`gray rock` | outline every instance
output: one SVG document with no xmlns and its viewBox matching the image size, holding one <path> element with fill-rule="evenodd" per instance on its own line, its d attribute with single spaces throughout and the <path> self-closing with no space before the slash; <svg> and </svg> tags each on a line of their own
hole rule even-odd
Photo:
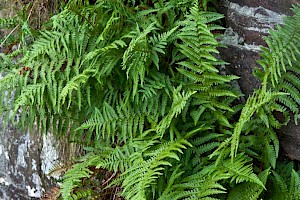
<svg viewBox="0 0 300 200">
<path fill-rule="evenodd" d="M 293 4 L 300 3 L 300 0 L 263 0 L 259 1 L 255 0 L 221 0 L 218 5 L 219 9 L 225 16 L 227 28 L 225 32 L 225 37 L 220 41 L 228 46 L 225 48 L 220 48 L 220 54 L 222 59 L 230 63 L 226 70 L 241 77 L 239 80 L 239 84 L 241 89 L 246 96 L 251 95 L 254 89 L 260 87 L 260 82 L 253 75 L 253 69 L 260 66 L 256 62 L 256 60 L 260 59 L 259 50 L 260 45 L 266 45 L 263 39 L 263 36 L 268 35 L 270 28 L 274 28 L 278 24 L 282 24 L 284 16 L 292 14 L 290 9 Z M 286 155 L 291 159 L 300 161 L 300 128 L 292 121 L 285 127 L 279 131 L 281 137 L 280 142 L 282 148 Z"/>
<path fill-rule="evenodd" d="M 23 132 L 10 125 L 6 128 L 3 128 L 3 121 L 0 124 L 0 199 L 25 199 L 40 198 L 45 189 L 50 186 L 54 185 L 52 180 L 46 176 L 47 171 L 57 162 L 58 157 L 58 153 L 55 148 L 54 141 L 50 136 L 32 135 L 27 132 Z"/>
</svg>

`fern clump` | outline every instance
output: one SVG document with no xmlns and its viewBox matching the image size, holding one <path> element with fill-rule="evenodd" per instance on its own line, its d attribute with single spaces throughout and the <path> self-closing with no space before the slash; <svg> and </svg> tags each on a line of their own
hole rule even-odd
<svg viewBox="0 0 300 200">
<path fill-rule="evenodd" d="M 5 62 L 6 76 L 0 80 L 2 110 L 11 110 L 8 120 L 14 121 L 15 117 L 21 115 L 20 123 L 23 128 L 37 128 L 42 134 L 51 131 L 59 138 L 66 138 L 70 141 L 80 143 L 86 147 L 86 154 L 71 166 L 62 179 L 61 192 L 62 199 L 76 199 L 102 196 L 107 188 L 119 187 L 123 189 L 118 194 L 127 199 L 236 199 L 239 195 L 256 199 L 264 195 L 271 168 L 275 169 L 279 150 L 279 141 L 274 131 L 289 121 L 288 112 L 298 113 L 298 97 L 297 68 L 294 64 L 298 59 L 297 26 L 287 33 L 283 27 L 271 33 L 271 39 L 267 39 L 270 48 L 263 48 L 261 64 L 264 69 L 257 74 L 261 78 L 263 87 L 250 96 L 243 106 L 238 99 L 243 95 L 231 83 L 239 77 L 220 73 L 220 67 L 227 64 L 217 58 L 219 44 L 213 32 L 224 28 L 217 24 L 223 16 L 217 13 L 207 11 L 207 1 L 184 0 L 116 1 L 98 1 L 91 5 L 88 1 L 73 0 L 68 3 L 61 12 L 51 18 L 48 24 L 38 32 L 31 44 L 23 50 L 23 57 L 16 64 L 10 61 L 10 56 L 1 55 Z M 107 187 L 101 187 L 101 192 L 96 192 L 94 181 L 101 180 Z M 299 18 L 297 14 L 287 19 L 286 26 L 294 26 L 293 20 Z M 285 118 L 283 123 L 274 116 L 275 111 L 283 113 Z M 105 180 L 101 174 L 108 170 L 112 172 L 114 176 Z M 285 49 L 286 54 L 279 54 L 277 44 Z M 11 102 L 4 100 L 9 96 L 13 97 Z M 293 175 L 294 183 L 297 177 Z"/>
</svg>

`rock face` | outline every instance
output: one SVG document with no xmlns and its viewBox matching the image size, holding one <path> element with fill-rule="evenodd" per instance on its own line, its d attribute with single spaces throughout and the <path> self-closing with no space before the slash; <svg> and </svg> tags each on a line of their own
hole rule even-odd
<svg viewBox="0 0 300 200">
<path fill-rule="evenodd" d="M 254 88 L 258 88 L 261 84 L 259 82 L 252 74 L 254 68 L 259 67 L 256 63 L 256 60 L 259 59 L 259 45 L 266 45 L 262 37 L 268 35 L 269 28 L 274 28 L 278 24 L 282 24 L 284 16 L 292 14 L 291 10 L 292 4 L 300 3 L 300 0 L 249 0 L 221 0 L 218 4 L 219 9 L 225 16 L 227 28 L 225 32 L 225 37 L 222 42 L 226 44 L 229 47 L 220 49 L 221 57 L 230 64 L 227 69 L 231 73 L 235 74 L 241 77 L 239 81 L 240 87 L 244 94 L 249 95 L 252 93 Z M 280 131 L 281 138 L 280 139 L 281 146 L 287 156 L 294 160 L 300 160 L 300 149 L 299 145 L 300 141 L 300 128 L 291 122 Z"/>
<path fill-rule="evenodd" d="M 52 183 L 50 179 L 45 175 L 49 170 L 49 168 L 58 160 L 58 153 L 55 147 L 53 138 L 49 136 L 30 135 L 28 132 L 22 132 L 9 125 L 5 130 L 3 127 L 3 121 L 0 124 L 0 193 L 0 199 L 8 200 L 11 199 L 32 199 L 41 197 L 42 193 L 44 192 L 44 188 L 48 188 Z"/>
<path fill-rule="evenodd" d="M 59 155 L 58 146 L 58 142 L 55 141 L 51 135 L 47 135 L 30 134 L 26 131 L 21 131 L 9 124 L 6 128 L 3 125 L 3 119 L 0 115 L 0 200 L 14 200 L 39 199 L 45 190 L 53 185 L 53 181 L 48 177 L 46 175 L 51 167 L 58 162 Z M 19 10 L 15 8 L 19 5 L 17 1 L 5 0 L 0 0 L 0 17 L 5 18 L 13 16 L 15 12 Z M 0 36 L 3 38 L 6 33 L 1 30 Z M 2 48 L 0 48 L 0 52 L 4 52 Z"/>
<path fill-rule="evenodd" d="M 239 82 L 242 90 L 247 96 L 253 92 L 253 88 L 259 87 L 259 83 L 257 79 L 252 76 L 252 71 L 257 65 L 255 60 L 259 59 L 259 45 L 266 45 L 262 37 L 267 35 L 270 28 L 274 28 L 278 24 L 282 24 L 283 22 L 282 17 L 288 14 L 291 14 L 290 9 L 292 4 L 288 1 L 279 1 L 267 0 L 258 1 L 252 0 L 222 0 L 219 6 L 219 10 L 224 13 L 228 29 L 225 33 L 227 38 L 225 41 L 228 47 L 227 49 L 221 49 L 221 55 L 223 59 L 231 64 L 229 67 L 229 71 L 241 77 Z M 234 37 L 239 39 L 234 40 L 230 40 Z"/>
<path fill-rule="evenodd" d="M 289 124 L 281 129 L 280 137 L 279 139 L 281 143 L 282 148 L 284 149 L 284 153 L 291 159 L 300 161 L 300 148 L 299 144 L 300 140 L 300 126 L 295 125 L 294 121 L 290 121 Z"/>
</svg>

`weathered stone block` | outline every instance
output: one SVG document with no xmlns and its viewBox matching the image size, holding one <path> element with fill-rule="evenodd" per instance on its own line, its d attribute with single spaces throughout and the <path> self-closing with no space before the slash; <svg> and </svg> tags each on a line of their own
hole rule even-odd
<svg viewBox="0 0 300 200">
<path fill-rule="evenodd" d="M 288 14 L 286 15 L 292 14 L 290 9 L 292 4 L 296 4 L 299 3 L 299 0 L 259 0 L 261 1 L 253 0 L 230 0 L 230 2 L 236 3 L 241 5 L 255 8 L 256 7 L 262 7 L 266 9 L 274 11 L 278 13 L 279 13 Z"/>
<path fill-rule="evenodd" d="M 43 166 L 54 164 L 58 158 L 58 153 L 55 151 L 49 151 L 46 158 L 42 157 L 44 151 L 50 149 L 51 147 L 55 149 L 52 138 L 44 138 L 38 135 L 30 134 L 27 132 L 23 132 L 9 125 L 7 128 L 3 129 L 3 124 L 1 121 L 0 126 L 0 199 L 26 199 L 39 198 L 46 187 L 52 185 L 51 180 L 46 175 L 42 169 Z"/>
<path fill-rule="evenodd" d="M 239 81 L 240 88 L 246 95 L 250 95 L 254 89 L 260 87 L 260 83 L 252 74 L 254 68 L 259 67 L 256 62 L 259 58 L 259 45 L 265 45 L 265 43 L 262 36 L 268 35 L 270 28 L 274 28 L 278 24 L 282 24 L 284 16 L 292 14 L 291 10 L 292 4 L 300 3 L 300 0 L 263 0 L 259 1 L 255 0 L 221 0 L 219 4 L 219 9 L 225 16 L 226 24 L 228 28 L 225 33 L 225 38 L 221 41 L 229 47 L 220 49 L 221 57 L 230 64 L 227 68 L 228 71 L 241 77 Z M 288 157 L 294 160 L 300 160 L 300 128 L 291 121 L 288 126 L 279 131 L 281 136 L 280 143 L 282 148 Z"/>
</svg>

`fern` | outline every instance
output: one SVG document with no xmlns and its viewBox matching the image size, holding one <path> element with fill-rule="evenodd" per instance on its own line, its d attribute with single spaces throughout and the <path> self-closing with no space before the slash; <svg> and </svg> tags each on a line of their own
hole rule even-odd
<svg viewBox="0 0 300 200">
<path fill-rule="evenodd" d="M 228 200 L 241 199 L 241 198 L 244 199 L 255 200 L 259 199 L 260 196 L 263 191 L 263 187 L 260 186 L 256 184 L 248 182 L 244 183 L 242 183 L 233 188 L 233 190 L 231 190 L 228 196 Z M 263 171 L 262 171 L 258 176 L 263 183 L 263 184 L 267 184 L 266 183 L 271 170 L 267 169 Z"/>
<path fill-rule="evenodd" d="M 241 154 L 240 154 L 232 161 L 225 161 L 223 165 L 227 170 L 228 168 L 229 175 L 230 173 L 232 177 L 231 181 L 235 180 L 237 182 L 235 183 L 240 183 L 246 181 L 255 183 L 259 185 L 264 188 L 265 187 L 264 185 L 252 171 L 252 167 L 251 164 L 246 165 L 247 161 L 248 163 L 247 157 Z"/>
<path fill-rule="evenodd" d="M 168 186 L 158 200 L 169 199 L 190 199 L 188 200 L 195 199 L 217 199 L 212 197 L 212 195 L 226 193 L 225 189 L 222 185 L 217 182 L 219 181 L 228 179 L 228 174 L 224 173 L 216 172 L 214 174 L 210 175 L 207 174 L 207 170 L 203 170 L 195 174 L 187 177 L 186 177 L 178 182 L 177 184 L 173 184 L 177 177 L 185 172 L 180 172 L 174 171 L 168 182 Z"/>
<path fill-rule="evenodd" d="M 267 198 L 278 199 L 283 199 L 281 198 L 290 199 L 300 199 L 299 193 L 300 189 L 299 184 L 299 172 L 297 172 L 293 169 L 293 165 L 291 161 L 290 163 L 282 163 L 275 172 L 273 170 L 270 178 L 270 182 L 273 193 L 267 192 L 266 196 Z M 283 171 L 279 172 L 281 171 L 279 170 L 285 170 Z"/>
<path fill-rule="evenodd" d="M 297 173 L 293 171 L 287 181 L 275 172 L 269 176 L 270 167 L 275 171 L 279 154 L 279 141 L 275 131 L 290 122 L 289 111 L 293 112 L 297 120 L 300 100 L 298 69 L 299 50 L 297 21 L 299 17 L 299 7 L 294 7 L 295 15 L 286 19 L 286 26 L 278 27 L 266 41 L 269 48 L 263 48 L 260 62 L 262 69 L 257 71 L 257 76 L 262 80 L 262 88 L 255 91 L 244 104 L 240 100 L 241 92 L 231 84 L 239 77 L 220 73 L 220 67 L 227 64 L 217 58 L 219 44 L 212 31 L 223 29 L 217 23 L 223 16 L 214 12 L 208 12 L 207 1 L 183 0 L 122 1 L 98 1 L 92 6 L 87 1 L 73 0 L 66 4 L 60 13 L 52 17 L 48 24 L 34 36 L 32 44 L 17 52 L 7 56 L 1 54 L 2 66 L 7 75 L 0 80 L 2 111 L 7 113 L 11 121 L 20 121 L 23 128 L 36 128 L 43 133 L 51 131 L 56 135 L 86 146 L 86 154 L 70 166 L 62 179 L 61 194 L 63 199 L 97 198 L 97 188 L 103 191 L 113 187 L 121 188 L 120 195 L 127 199 L 233 199 L 241 197 L 248 199 L 257 199 L 268 195 L 269 183 L 271 179 L 283 192 L 292 198 L 297 199 L 299 182 Z M 23 58 L 14 64 L 10 59 L 20 53 L 24 52 Z M 103 176 L 104 170 L 109 170 L 114 176 L 106 180 Z M 275 112 L 283 114 L 283 120 L 276 119 Z"/>
<path fill-rule="evenodd" d="M 19 19 L 16 17 L 12 18 L 1 18 L 0 21 L 0 27 L 3 28 L 10 28 L 15 26 L 19 23 Z"/>
<path fill-rule="evenodd" d="M 164 170 L 164 167 L 172 164 L 166 160 L 169 158 L 178 159 L 177 152 L 183 153 L 181 149 L 185 148 L 185 145 L 189 145 L 188 141 L 182 140 L 177 140 L 179 141 L 170 142 L 162 145 L 152 152 L 147 153 L 146 156 L 150 158 L 129 168 L 121 177 L 124 180 L 122 184 L 124 188 L 122 193 L 124 194 L 125 198 L 130 199 L 146 199 L 146 189 L 152 185 L 158 177 L 158 176 L 162 175 L 162 171 Z"/>
<path fill-rule="evenodd" d="M 263 48 L 261 54 L 262 60 L 258 61 L 258 62 L 262 67 L 264 71 L 263 73 L 257 71 L 257 76 L 263 79 L 262 74 L 264 74 L 264 79 L 267 79 L 266 82 L 272 88 L 276 91 L 280 91 L 288 93 L 290 97 L 279 97 L 278 101 L 282 104 L 288 109 L 294 113 L 294 120 L 296 124 L 297 122 L 299 99 L 299 82 L 297 76 L 299 74 L 299 70 L 297 68 L 300 52 L 298 48 L 299 48 L 299 42 L 300 42 L 298 38 L 299 32 L 298 28 L 295 26 L 295 22 L 299 20 L 299 6 L 294 6 L 293 10 L 294 10 L 295 15 L 290 17 L 286 17 L 284 21 L 285 24 L 282 26 L 278 26 L 276 30 L 270 30 L 270 37 L 265 38 L 268 48 Z"/>
<path fill-rule="evenodd" d="M 88 164 L 94 160 L 90 159 L 89 162 L 84 162 L 78 163 L 73 165 L 71 169 L 68 170 L 64 176 L 64 180 L 63 178 L 64 183 L 61 187 L 61 194 L 64 199 L 76 199 L 78 198 L 74 198 L 79 194 L 74 193 L 73 191 L 75 187 L 83 187 L 82 182 L 82 180 L 86 178 L 90 178 L 92 176 L 93 172 L 86 167 L 90 165 Z M 76 176 L 75 174 L 74 172 L 76 172 Z M 80 198 L 79 196 L 78 200 Z"/>
<path fill-rule="evenodd" d="M 232 138 L 231 145 L 231 154 L 232 158 L 236 156 L 238 148 L 239 140 L 240 133 L 242 132 L 243 126 L 247 121 L 249 121 L 251 117 L 259 108 L 265 104 L 270 102 L 276 96 L 281 95 L 285 95 L 282 93 L 274 93 L 261 90 L 261 93 L 256 96 L 256 94 L 255 94 L 251 97 L 249 97 L 242 111 L 240 118 L 238 122 L 235 126 Z"/>
</svg>

